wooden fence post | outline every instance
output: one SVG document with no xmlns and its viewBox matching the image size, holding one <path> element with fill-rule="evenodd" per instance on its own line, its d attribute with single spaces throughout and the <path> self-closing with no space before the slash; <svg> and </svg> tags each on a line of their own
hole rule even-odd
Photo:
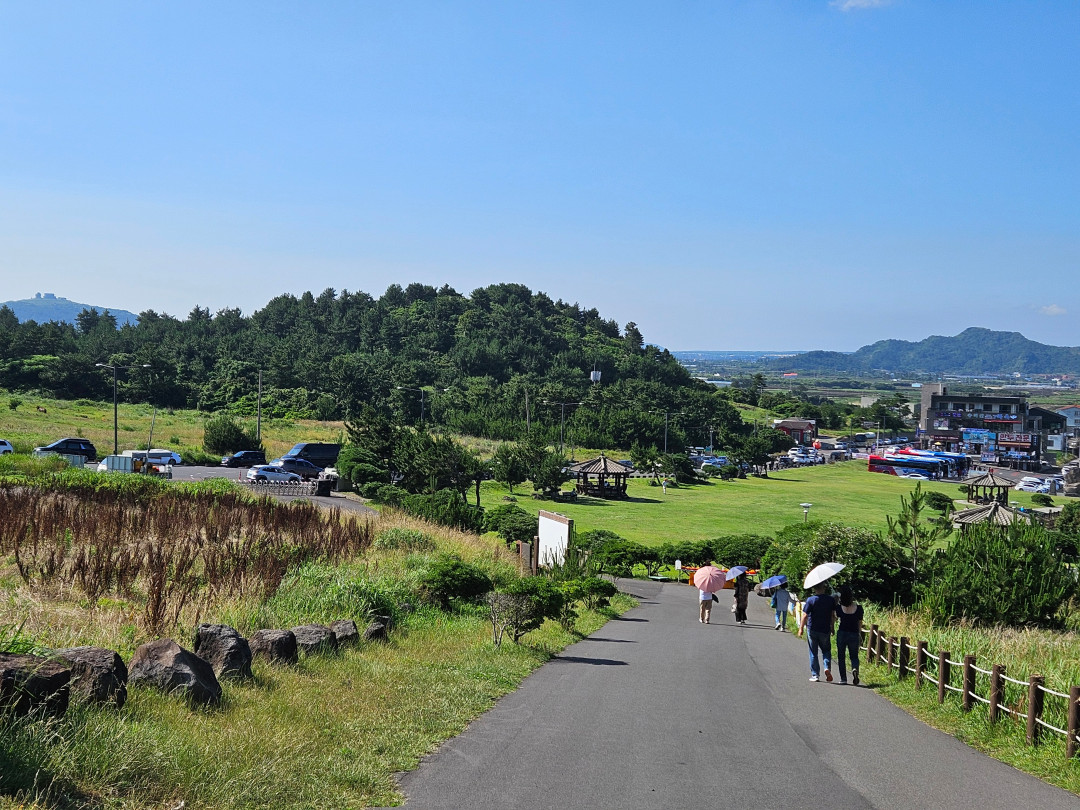
<svg viewBox="0 0 1080 810">
<path fill-rule="evenodd" d="M 902 680 L 906 678 L 908 671 L 909 652 L 908 647 L 908 637 L 900 637 L 899 641 L 898 656 L 898 667 L 899 665 L 898 677 Z"/>
<path fill-rule="evenodd" d="M 966 712 L 970 711 L 974 702 L 972 695 L 975 691 L 975 671 L 976 655 L 969 654 L 964 657 L 963 661 L 962 684 L 962 710 Z"/>
<path fill-rule="evenodd" d="M 881 663 L 885 661 L 885 647 L 886 639 L 885 634 L 879 631 L 877 636 L 876 653 L 876 663 Z"/>
<path fill-rule="evenodd" d="M 927 642 L 921 640 L 917 642 L 916 661 L 916 688 L 921 689 L 923 682 L 927 659 Z"/>
<path fill-rule="evenodd" d="M 895 637 L 889 636 L 887 639 L 887 651 L 886 664 L 890 674 L 895 660 L 894 656 L 895 642 Z"/>
<path fill-rule="evenodd" d="M 947 690 L 945 686 L 949 683 L 951 666 L 949 662 L 949 657 L 950 653 L 940 649 L 939 654 L 938 677 L 938 700 L 939 704 L 944 703 L 945 695 Z"/>
<path fill-rule="evenodd" d="M 1067 727 L 1068 731 L 1067 744 L 1067 755 L 1070 759 L 1076 756 L 1078 744 L 1077 738 L 1080 733 L 1080 686 L 1072 686 L 1070 690 Z"/>
<path fill-rule="evenodd" d="M 989 700 L 990 698 L 989 716 L 989 720 L 993 723 L 998 721 L 1000 717 L 1000 706 L 1004 698 L 1003 694 L 1004 686 L 1003 676 L 1005 675 L 1006 669 L 1004 665 L 996 664 L 991 669 Z"/>
<path fill-rule="evenodd" d="M 869 634 L 867 648 L 867 655 L 866 662 L 869 664 L 874 662 L 874 656 L 876 649 L 878 629 L 878 624 L 872 624 Z"/>
<path fill-rule="evenodd" d="M 1040 675 L 1030 675 L 1029 681 L 1027 724 L 1027 743 L 1034 746 L 1039 745 L 1041 734 L 1041 727 L 1037 721 L 1041 718 L 1043 710 L 1044 692 L 1043 694 L 1044 677 Z"/>
</svg>

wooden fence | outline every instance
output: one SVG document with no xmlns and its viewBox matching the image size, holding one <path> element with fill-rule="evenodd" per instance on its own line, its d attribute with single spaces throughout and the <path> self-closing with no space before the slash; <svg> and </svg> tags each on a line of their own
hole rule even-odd
<svg viewBox="0 0 1080 810">
<path fill-rule="evenodd" d="M 866 635 L 866 644 L 860 648 L 865 651 L 867 662 L 886 666 L 902 680 L 914 676 L 916 689 L 921 689 L 926 681 L 937 686 L 938 702 L 943 704 L 949 692 L 959 694 L 963 711 L 971 711 L 976 704 L 987 705 L 990 722 L 998 722 L 1003 714 L 1026 723 L 1026 738 L 1029 745 L 1038 746 L 1045 730 L 1065 736 L 1067 759 L 1076 756 L 1080 737 L 1080 686 L 1072 686 L 1067 694 L 1048 688 L 1042 675 L 1033 674 L 1023 681 L 1007 676 L 1005 665 L 995 664 L 988 670 L 978 667 L 975 655 L 965 655 L 958 662 L 951 651 L 939 650 L 936 655 L 930 652 L 926 641 L 919 641 L 913 646 L 907 637 L 886 636 L 875 623 Z"/>
</svg>

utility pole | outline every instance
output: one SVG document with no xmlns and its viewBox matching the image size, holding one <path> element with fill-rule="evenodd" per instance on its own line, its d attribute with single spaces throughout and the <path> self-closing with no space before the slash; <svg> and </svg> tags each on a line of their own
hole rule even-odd
<svg viewBox="0 0 1080 810">
<path fill-rule="evenodd" d="M 262 370 L 260 367 L 258 374 L 258 387 L 257 410 L 257 442 L 261 442 L 261 409 L 262 387 Z"/>
</svg>

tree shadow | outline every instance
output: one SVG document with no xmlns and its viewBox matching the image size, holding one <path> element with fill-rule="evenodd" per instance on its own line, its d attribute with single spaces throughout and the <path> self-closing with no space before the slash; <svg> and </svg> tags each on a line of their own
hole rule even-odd
<svg viewBox="0 0 1080 810">
<path fill-rule="evenodd" d="M 613 659 L 597 658 L 592 658 L 577 656 L 557 656 L 551 660 L 557 662 L 580 663 L 601 666 L 628 666 L 627 662 Z"/>
</svg>

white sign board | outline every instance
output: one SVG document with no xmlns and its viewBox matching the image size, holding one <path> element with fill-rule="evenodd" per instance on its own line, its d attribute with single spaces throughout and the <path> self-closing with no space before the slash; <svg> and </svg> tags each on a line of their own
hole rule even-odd
<svg viewBox="0 0 1080 810">
<path fill-rule="evenodd" d="M 538 558 L 540 567 L 564 563 L 566 550 L 570 539 L 573 533 L 573 519 L 567 517 L 558 513 L 540 510 L 538 535 L 539 539 Z"/>
</svg>

